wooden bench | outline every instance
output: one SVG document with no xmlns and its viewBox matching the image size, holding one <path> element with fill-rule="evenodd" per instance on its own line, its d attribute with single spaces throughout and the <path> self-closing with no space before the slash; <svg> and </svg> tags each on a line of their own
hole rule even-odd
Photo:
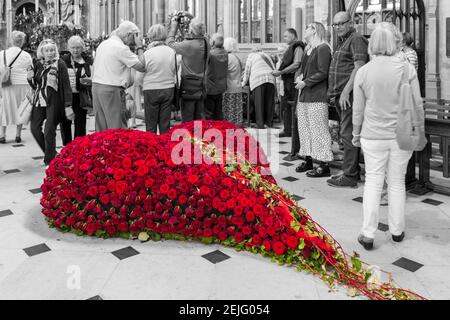
<svg viewBox="0 0 450 320">
<path fill-rule="evenodd" d="M 450 178 L 450 103 L 442 102 L 438 103 L 434 101 L 425 101 L 424 107 L 425 111 L 425 120 L 426 134 L 428 141 L 426 148 L 421 152 L 418 153 L 419 169 L 419 185 L 427 189 L 430 189 L 436 192 L 450 195 L 450 188 L 434 184 L 430 181 L 430 161 L 432 157 L 432 145 L 431 136 L 436 136 L 441 137 L 443 158 L 443 178 Z"/>
</svg>

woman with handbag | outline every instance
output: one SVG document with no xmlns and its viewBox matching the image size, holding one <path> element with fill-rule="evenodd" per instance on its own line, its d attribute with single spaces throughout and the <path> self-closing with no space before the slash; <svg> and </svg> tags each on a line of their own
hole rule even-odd
<svg viewBox="0 0 450 320">
<path fill-rule="evenodd" d="M 167 30 L 162 24 L 154 25 L 149 29 L 148 36 L 151 42 L 149 48 L 144 55 L 146 70 L 143 81 L 145 113 L 146 131 L 151 132 L 156 134 L 159 126 L 159 133 L 163 134 L 170 129 L 171 114 L 174 102 L 175 91 L 177 75 L 177 65 L 176 54 L 174 50 L 165 44 L 167 37 Z"/>
<path fill-rule="evenodd" d="M 405 173 L 414 149 L 406 150 L 402 147 L 398 129 L 403 119 L 399 115 L 403 105 L 402 100 L 402 89 L 404 85 L 408 86 L 411 99 L 417 104 L 417 111 L 423 113 L 423 106 L 417 73 L 414 67 L 401 59 L 398 55 L 401 35 L 397 27 L 390 23 L 381 23 L 375 29 L 371 36 L 369 44 L 369 53 L 374 59 L 358 71 L 355 79 L 354 88 L 353 121 L 353 144 L 357 147 L 363 147 L 366 169 L 366 179 L 363 206 L 364 217 L 363 226 L 358 241 L 366 250 L 372 250 L 374 242 L 375 234 L 378 228 L 380 200 L 384 182 L 387 176 L 389 200 L 389 211 L 388 216 L 390 233 L 394 242 L 402 242 L 405 236 L 405 204 L 406 200 L 405 181 Z"/>
<path fill-rule="evenodd" d="M 63 56 L 62 59 L 65 63 L 67 67 L 72 91 L 73 97 L 73 108 L 75 115 L 75 131 L 74 138 L 86 136 L 86 127 L 88 110 L 92 109 L 92 95 L 91 90 L 92 86 L 91 73 L 91 67 L 93 63 L 92 58 L 85 54 L 86 47 L 82 38 L 78 36 L 73 36 L 68 41 L 68 48 L 70 53 Z"/>
<path fill-rule="evenodd" d="M 56 43 L 50 39 L 46 39 L 41 42 L 37 50 L 37 59 L 33 69 L 28 72 L 28 81 L 32 87 L 36 91 L 33 112 L 31 118 L 31 132 L 45 155 L 44 159 L 44 163 L 47 167 L 57 154 L 56 149 L 56 126 L 66 120 L 74 121 L 75 115 L 72 106 L 72 99 L 73 99 L 69 76 L 66 65 L 62 59 L 60 59 Z M 45 120 L 45 129 L 42 128 Z"/>
<path fill-rule="evenodd" d="M 18 143 L 22 142 L 21 136 L 22 126 L 20 123 L 18 113 L 19 107 L 26 96 L 30 89 L 27 80 L 27 73 L 32 64 L 32 59 L 30 55 L 21 49 L 26 39 L 26 35 L 22 32 L 13 30 L 11 38 L 12 47 L 6 50 L 0 52 L 0 59 L 2 66 L 2 74 L 3 78 L 0 95 L 1 96 L 0 111 L 0 124 L 1 128 L 0 135 L 0 144 L 6 144 L 6 127 L 10 125 L 17 125 L 16 137 L 15 142 Z"/>
</svg>

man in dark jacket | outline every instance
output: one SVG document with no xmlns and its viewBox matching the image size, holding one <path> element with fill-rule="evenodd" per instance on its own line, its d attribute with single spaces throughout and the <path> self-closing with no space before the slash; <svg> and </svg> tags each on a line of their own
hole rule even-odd
<svg viewBox="0 0 450 320">
<path fill-rule="evenodd" d="M 273 75 L 277 77 L 280 75 L 283 81 L 285 94 L 284 95 L 281 102 L 281 109 L 283 116 L 284 130 L 280 135 L 280 137 L 292 137 L 292 147 L 291 154 L 286 157 L 285 160 L 292 161 L 299 159 L 298 153 L 300 150 L 300 146 L 297 121 L 295 114 L 297 91 L 295 88 L 295 83 L 296 73 L 300 70 L 301 62 L 305 46 L 303 42 L 298 40 L 298 36 L 295 29 L 290 28 L 286 30 L 284 35 L 285 41 L 289 46 L 283 56 L 281 65 L 278 71 L 274 71 Z"/>
<path fill-rule="evenodd" d="M 223 96 L 227 89 L 228 58 L 228 52 L 223 48 L 224 42 L 223 36 L 219 34 L 214 34 L 212 38 L 212 48 L 210 55 L 209 65 L 207 75 L 207 96 L 205 106 L 205 114 L 206 120 L 223 120 L 222 104 Z"/>
<path fill-rule="evenodd" d="M 175 37 L 179 27 L 178 17 L 174 17 L 171 23 L 171 27 L 167 41 L 167 45 L 174 49 L 176 53 L 182 56 L 181 79 L 181 97 L 182 103 L 181 107 L 182 121 L 187 122 L 195 120 L 203 120 L 204 116 L 204 103 L 206 96 L 206 68 L 208 64 L 209 54 L 210 49 L 205 37 L 205 24 L 197 19 L 192 20 L 190 24 L 190 34 L 181 42 L 176 42 Z"/>
</svg>

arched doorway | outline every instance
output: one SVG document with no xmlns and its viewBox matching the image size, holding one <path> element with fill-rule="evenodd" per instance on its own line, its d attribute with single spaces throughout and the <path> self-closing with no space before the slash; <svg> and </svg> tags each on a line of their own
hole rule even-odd
<svg viewBox="0 0 450 320">
<path fill-rule="evenodd" d="M 421 85 L 422 95 L 425 95 L 425 78 L 426 74 L 425 53 L 425 8 L 423 0 L 352 0 L 347 11 L 351 13 L 354 18 L 356 29 L 362 34 L 369 37 L 373 30 L 375 24 L 379 22 L 386 21 L 394 23 L 403 32 L 407 32 L 411 33 L 415 40 L 415 48 L 418 54 L 419 62 L 419 77 Z"/>
<path fill-rule="evenodd" d="M 33 12 L 35 12 L 35 3 L 33 2 L 27 2 L 17 7 L 16 12 L 16 16 L 22 14 L 27 14 L 27 15 Z"/>
</svg>

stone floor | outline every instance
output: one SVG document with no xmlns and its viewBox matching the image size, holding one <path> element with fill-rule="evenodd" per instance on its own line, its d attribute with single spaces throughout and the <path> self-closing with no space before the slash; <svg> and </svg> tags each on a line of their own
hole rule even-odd
<svg viewBox="0 0 450 320">
<path fill-rule="evenodd" d="M 143 243 L 116 239 L 106 240 L 79 237 L 69 234 L 63 234 L 48 228 L 40 211 L 40 188 L 44 175 L 41 152 L 27 130 L 23 133 L 24 143 L 17 145 L 11 142 L 14 132 L 14 128 L 8 128 L 9 143 L 0 147 L 0 299 L 252 299 L 351 299 L 342 287 L 331 293 L 319 278 L 274 264 L 268 259 L 247 253 L 240 253 L 220 246 L 168 241 Z M 399 286 L 413 290 L 429 299 L 450 299 L 450 198 L 435 193 L 420 197 L 409 195 L 407 203 L 407 236 L 403 243 L 394 245 L 386 228 L 387 208 L 382 208 L 380 230 L 376 238 L 376 250 L 365 253 L 356 241 L 362 220 L 361 199 L 363 188 L 348 190 L 333 189 L 327 186 L 324 179 L 312 180 L 294 172 L 296 163 L 282 162 L 283 155 L 290 150 L 290 139 L 276 139 L 277 129 L 259 131 L 259 138 L 268 140 L 276 178 L 279 184 L 298 197 L 300 205 L 308 209 L 312 216 L 338 240 L 349 254 L 358 251 L 366 263 L 379 266 L 391 273 Z M 89 128 L 93 129 L 93 121 L 89 119 Z"/>
</svg>

